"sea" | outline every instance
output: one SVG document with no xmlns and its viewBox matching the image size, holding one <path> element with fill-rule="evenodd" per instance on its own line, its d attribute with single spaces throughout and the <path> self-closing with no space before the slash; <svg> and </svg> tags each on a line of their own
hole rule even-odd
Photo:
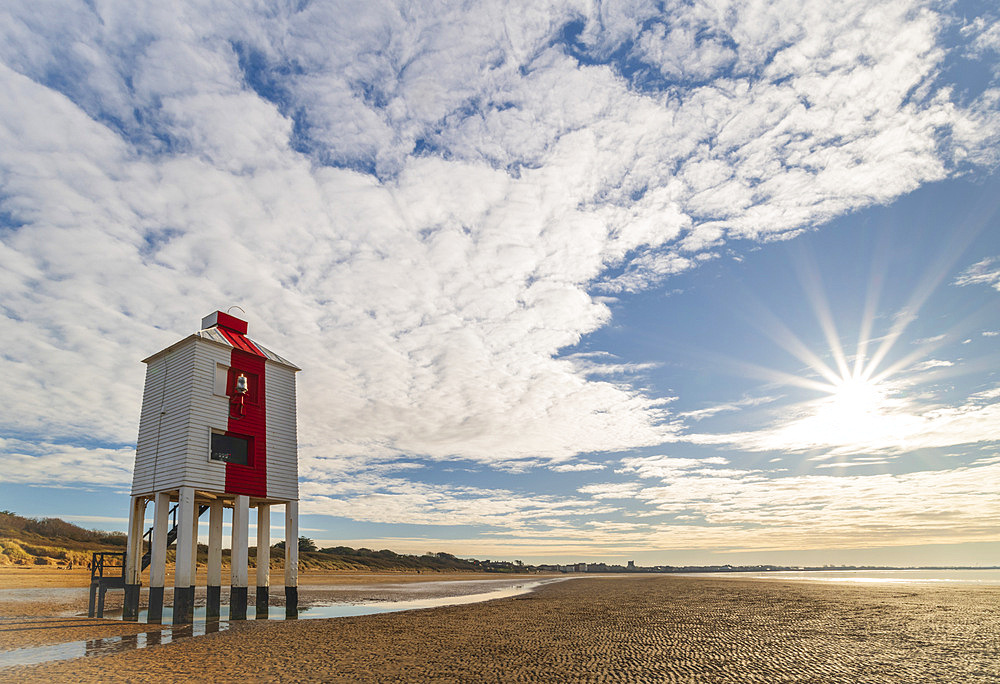
<svg viewBox="0 0 1000 684">
<path fill-rule="evenodd" d="M 862 569 L 850 570 L 831 569 L 827 570 L 796 570 L 752 572 L 681 573 L 689 576 L 710 577 L 730 577 L 748 579 L 759 579 L 843 583 L 900 584 L 978 585 L 1000 585 L 1000 569 L 904 569 L 900 570 Z"/>
</svg>

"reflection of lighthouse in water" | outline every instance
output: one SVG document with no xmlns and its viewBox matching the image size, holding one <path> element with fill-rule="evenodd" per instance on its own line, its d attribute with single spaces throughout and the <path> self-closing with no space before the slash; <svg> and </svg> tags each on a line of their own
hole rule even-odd
<svg viewBox="0 0 1000 684">
<path fill-rule="evenodd" d="M 217 311 L 202 320 L 202 329 L 146 359 L 147 369 L 133 480 L 126 573 L 125 619 L 137 618 L 141 570 L 150 566 L 149 622 L 161 621 L 167 545 L 176 538 L 173 622 L 180 623 L 192 621 L 199 516 L 209 513 L 208 553 L 207 614 L 211 617 L 220 613 L 222 528 L 226 508 L 232 510 L 230 618 L 246 618 L 248 577 L 248 532 L 251 507 L 257 512 L 257 615 L 266 615 L 269 596 L 270 506 L 285 506 L 285 578 L 286 612 L 293 616 L 297 605 L 298 499 L 295 395 L 296 366 L 247 337 L 247 321 Z M 142 557 L 143 519 L 147 502 L 155 502 L 153 528 L 149 531 L 150 552 Z"/>
</svg>

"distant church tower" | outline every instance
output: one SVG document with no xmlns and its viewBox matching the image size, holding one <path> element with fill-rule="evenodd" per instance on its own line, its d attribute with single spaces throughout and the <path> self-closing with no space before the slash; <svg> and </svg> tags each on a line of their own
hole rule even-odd
<svg viewBox="0 0 1000 684">
<path fill-rule="evenodd" d="M 298 497 L 295 373 L 301 369 L 247 337 L 248 322 L 218 311 L 202 319 L 201 330 L 143 360 L 147 365 L 132 487 L 126 563 L 125 620 L 137 620 L 141 571 L 150 566 L 149 622 L 161 622 L 167 546 L 176 538 L 173 614 L 174 624 L 192 622 L 199 516 L 208 511 L 207 617 L 220 616 L 223 508 L 232 508 L 230 619 L 245 619 L 247 609 L 249 508 L 257 508 L 256 608 L 258 617 L 266 617 L 269 596 L 270 506 L 285 506 L 285 587 L 287 615 L 294 616 L 297 607 Z M 151 553 L 141 554 L 146 502 L 154 501 L 154 522 L 150 536 Z"/>
</svg>

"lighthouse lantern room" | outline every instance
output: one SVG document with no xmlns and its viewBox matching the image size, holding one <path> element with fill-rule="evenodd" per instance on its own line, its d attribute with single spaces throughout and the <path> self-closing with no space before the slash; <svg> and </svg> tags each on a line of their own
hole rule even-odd
<svg viewBox="0 0 1000 684">
<path fill-rule="evenodd" d="M 150 567 L 148 622 L 162 622 L 167 547 L 176 540 L 172 622 L 179 624 L 192 621 L 196 578 L 199 519 L 208 514 L 208 540 L 206 614 L 209 619 L 220 615 L 222 575 L 222 540 L 224 508 L 232 509 L 229 619 L 246 619 L 250 508 L 256 509 L 257 534 L 256 583 L 256 616 L 267 617 L 269 598 L 270 520 L 271 506 L 285 507 L 285 614 L 293 618 L 297 608 L 298 525 L 297 517 L 298 483 L 296 427 L 295 373 L 301 369 L 247 337 L 248 322 L 217 310 L 202 320 L 202 329 L 144 360 L 147 365 L 132 487 L 125 574 L 125 620 L 137 620 L 142 569 Z M 151 550 L 143 555 L 145 510 L 153 502 L 153 526 L 146 534 Z"/>
</svg>

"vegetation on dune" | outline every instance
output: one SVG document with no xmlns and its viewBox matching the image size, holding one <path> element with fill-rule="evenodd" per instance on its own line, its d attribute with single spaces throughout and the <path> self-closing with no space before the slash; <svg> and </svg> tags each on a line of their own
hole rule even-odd
<svg viewBox="0 0 1000 684">
<path fill-rule="evenodd" d="M 91 552 L 71 550 L 61 547 L 38 545 L 34 545 L 8 538 L 0 538 L 0 566 L 9 565 L 45 565 L 50 566 L 73 565 L 84 565 L 91 560 Z"/>
<path fill-rule="evenodd" d="M 123 533 L 89 530 L 56 518 L 27 518 L 8 511 L 0 511 L 0 566 L 20 565 L 25 566 L 87 566 L 94 551 L 124 551 L 126 537 Z M 318 548 L 312 539 L 300 537 L 298 541 L 300 568 L 306 570 L 377 572 L 409 571 L 426 572 L 516 572 L 523 568 L 509 563 L 462 559 L 446 552 L 429 552 L 422 555 L 400 554 L 387 549 L 379 550 L 341 546 Z M 272 568 L 284 567 L 284 541 L 272 546 L 270 554 Z M 198 544 L 198 565 L 207 565 L 208 549 L 206 545 Z M 256 547 L 249 547 L 249 565 L 256 567 Z M 229 565 L 230 550 L 223 549 L 223 565 Z M 167 554 L 167 563 L 172 563 L 174 554 L 172 545 Z"/>
<path fill-rule="evenodd" d="M 57 518 L 27 518 L 5 510 L 0 512 L 0 566 L 23 565 L 60 566 L 86 564 L 94 551 L 124 551 L 126 536 L 121 533 L 86 529 Z"/>
<path fill-rule="evenodd" d="M 429 552 L 423 555 L 399 554 L 387 549 L 377 551 L 366 548 L 355 548 L 343 546 L 318 549 L 313 540 L 305 537 L 299 537 L 299 560 L 301 569 L 357 571 L 427 571 L 431 572 L 454 571 L 480 572 L 487 571 L 478 561 L 461 559 L 444 552 Z M 285 542 L 279 542 L 272 547 L 271 554 L 272 563 L 283 563 Z M 256 547 L 250 547 L 251 564 L 256 561 Z"/>
<path fill-rule="evenodd" d="M 344 546 L 322 548 L 317 551 L 300 551 L 300 560 L 305 561 L 305 567 L 309 567 L 308 563 L 317 563 L 321 567 L 327 567 L 332 563 L 347 569 L 371 570 L 463 571 L 483 571 L 475 561 L 461 559 L 443 552 L 433 553 L 429 552 L 423 555 L 399 554 L 387 549 L 377 551 L 365 548 L 356 549 Z"/>
<path fill-rule="evenodd" d="M 86 529 L 58 518 L 29 518 L 18 515 L 11 511 L 3 510 L 0 514 L 0 534 L 19 537 L 30 536 L 48 540 L 62 540 L 84 544 L 97 544 L 103 547 L 124 547 L 126 543 L 126 534 L 119 532 L 113 532 Z"/>
</svg>

